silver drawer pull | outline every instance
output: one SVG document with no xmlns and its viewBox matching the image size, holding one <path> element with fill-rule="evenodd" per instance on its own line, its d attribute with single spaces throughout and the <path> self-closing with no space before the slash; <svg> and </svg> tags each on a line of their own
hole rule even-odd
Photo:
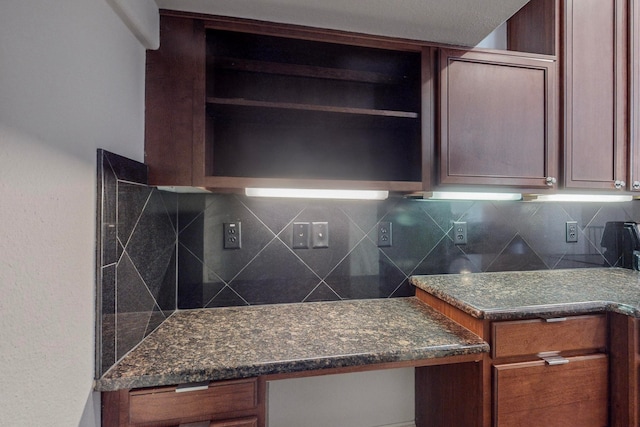
<svg viewBox="0 0 640 427">
<path fill-rule="evenodd" d="M 551 366 L 567 364 L 569 363 L 569 359 L 563 357 L 558 354 L 560 352 L 545 352 L 541 353 L 538 353 L 538 357 L 544 360 L 547 365 Z"/>
<path fill-rule="evenodd" d="M 553 366 L 558 365 L 568 364 L 570 360 L 561 356 L 555 356 L 557 357 L 543 358 L 543 359 L 547 365 Z"/>
<path fill-rule="evenodd" d="M 179 385 L 176 388 L 175 392 L 177 393 L 186 392 L 190 392 L 203 390 L 207 390 L 209 385 L 208 381 L 204 382 L 196 383 L 191 383 Z"/>
<path fill-rule="evenodd" d="M 567 318 L 565 317 L 550 317 L 540 316 L 541 319 L 548 323 L 552 323 L 563 322 L 567 320 Z"/>
</svg>

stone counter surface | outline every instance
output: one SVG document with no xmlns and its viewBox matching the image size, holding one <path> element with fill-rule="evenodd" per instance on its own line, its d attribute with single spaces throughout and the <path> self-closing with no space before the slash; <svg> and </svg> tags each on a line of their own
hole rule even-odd
<svg viewBox="0 0 640 427">
<path fill-rule="evenodd" d="M 640 314 L 640 272 L 618 268 L 587 268 L 582 269 L 484 273 L 416 276 L 410 278 L 412 284 L 479 319 L 504 320 L 541 316 L 562 316 L 587 313 L 612 311 L 638 318 Z"/>
<path fill-rule="evenodd" d="M 488 352 L 488 345 L 476 336 L 435 311 L 415 298 L 381 299 L 270 305 L 206 309 L 176 312 L 155 331 L 96 382 L 95 390 L 104 391 L 249 377 L 264 375 L 427 359 Z"/>
</svg>

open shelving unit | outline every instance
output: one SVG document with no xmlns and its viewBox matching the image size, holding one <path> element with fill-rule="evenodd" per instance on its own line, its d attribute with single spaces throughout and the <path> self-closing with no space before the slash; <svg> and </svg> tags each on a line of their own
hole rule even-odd
<svg viewBox="0 0 640 427">
<path fill-rule="evenodd" d="M 206 30 L 206 104 L 204 165 L 206 186 L 238 187 L 280 185 L 287 180 L 311 187 L 336 187 L 352 181 L 352 188 L 375 188 L 414 191 L 422 187 L 422 56 L 419 50 L 395 50 L 210 28 Z"/>
</svg>

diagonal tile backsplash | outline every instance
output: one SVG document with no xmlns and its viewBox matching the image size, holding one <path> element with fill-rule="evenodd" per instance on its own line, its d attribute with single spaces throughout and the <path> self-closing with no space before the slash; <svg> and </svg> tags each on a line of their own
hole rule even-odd
<svg viewBox="0 0 640 427">
<path fill-rule="evenodd" d="M 178 309 L 237 305 L 406 296 L 414 294 L 407 278 L 413 274 L 439 274 L 467 272 L 595 267 L 610 265 L 602 255 L 601 234 L 607 221 L 638 218 L 634 204 L 552 204 L 525 202 L 420 201 L 395 197 L 382 202 L 326 201 L 252 199 L 237 195 L 207 194 L 180 194 L 178 198 Z M 326 221 L 329 225 L 329 248 L 292 249 L 293 222 Z M 242 222 L 242 250 L 223 249 L 223 222 Z M 381 221 L 391 221 L 393 230 L 393 246 L 377 248 L 377 224 Z M 452 221 L 466 221 L 468 225 L 468 243 L 464 245 L 453 244 Z M 565 221 L 579 221 L 579 243 L 565 243 Z"/>
<path fill-rule="evenodd" d="M 442 274 L 468 272 L 597 267 L 616 265 L 616 259 L 606 261 L 601 243 L 602 233 L 607 222 L 640 220 L 640 204 L 636 202 L 608 204 L 582 203 L 423 201 L 394 197 L 384 201 L 328 201 L 260 199 L 231 194 L 179 194 L 162 191 L 146 185 L 146 166 L 100 149 L 98 153 L 97 312 L 96 376 L 101 375 L 157 327 L 176 309 L 408 296 L 415 294 L 407 279 L 413 274 Z M 327 222 L 329 227 L 329 248 L 292 249 L 293 222 Z M 223 249 L 223 223 L 241 221 L 242 249 Z M 392 222 L 393 246 L 377 247 L 377 226 L 380 221 Z M 454 245 L 452 229 L 453 221 L 467 221 L 468 244 Z M 578 243 L 565 243 L 565 221 L 578 221 Z"/>
<path fill-rule="evenodd" d="M 97 202 L 96 293 L 96 377 L 100 376 L 165 320 L 176 309 L 176 250 L 177 196 L 147 186 L 147 167 L 142 164 L 103 150 L 98 150 Z"/>
</svg>

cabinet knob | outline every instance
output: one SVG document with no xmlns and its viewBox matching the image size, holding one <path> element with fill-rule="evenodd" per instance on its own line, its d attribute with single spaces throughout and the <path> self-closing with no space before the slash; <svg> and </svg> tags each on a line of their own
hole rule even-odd
<svg viewBox="0 0 640 427">
<path fill-rule="evenodd" d="M 623 189 L 626 185 L 625 181 L 620 180 L 616 180 L 614 183 L 615 188 L 618 189 Z"/>
<path fill-rule="evenodd" d="M 552 186 L 556 184 L 557 180 L 555 177 L 546 177 L 546 179 L 545 181 L 547 186 Z"/>
<path fill-rule="evenodd" d="M 633 189 L 637 190 L 640 189 L 640 181 L 634 181 L 632 185 Z"/>
</svg>

